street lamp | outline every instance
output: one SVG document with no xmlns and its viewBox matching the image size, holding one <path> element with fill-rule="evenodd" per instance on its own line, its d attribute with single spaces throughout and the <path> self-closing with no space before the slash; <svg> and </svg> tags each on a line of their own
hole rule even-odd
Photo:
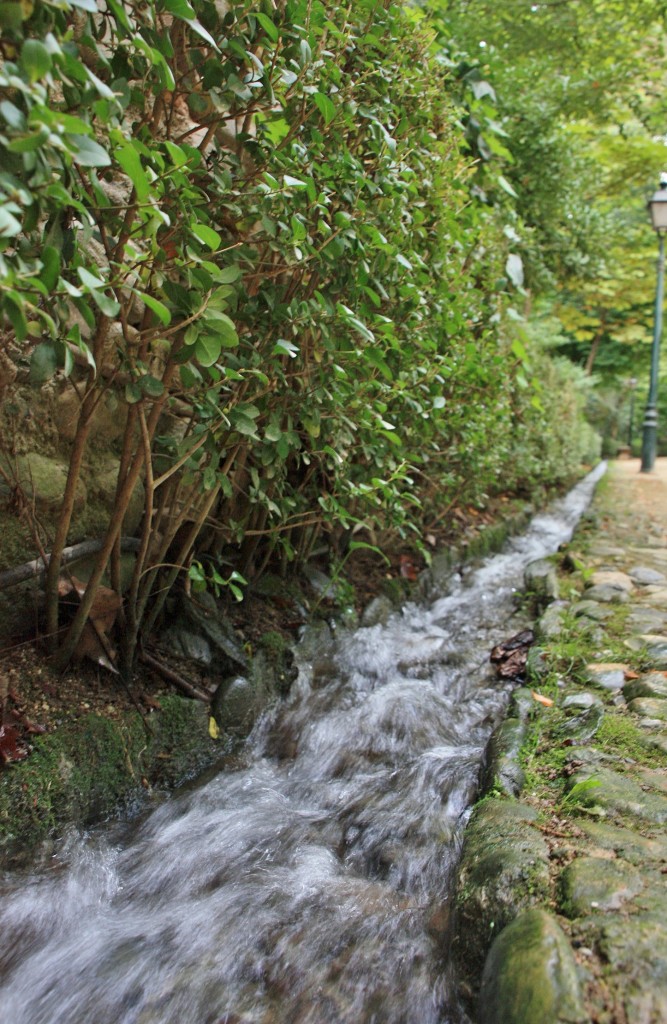
<svg viewBox="0 0 667 1024">
<path fill-rule="evenodd" d="M 641 462 L 641 472 L 650 472 L 654 469 L 657 447 L 657 400 L 664 287 L 665 251 L 665 233 L 667 229 L 667 173 L 662 173 L 660 179 L 660 186 L 648 203 L 653 228 L 657 231 L 659 242 L 659 253 L 657 267 L 657 283 L 654 325 L 654 335 L 651 354 L 650 384 L 643 426 Z"/>
<path fill-rule="evenodd" d="M 635 393 L 638 382 L 637 378 L 633 377 L 627 381 L 627 386 L 630 393 L 629 415 L 628 430 L 628 437 L 627 442 L 630 454 L 632 454 L 633 433 L 634 423 Z"/>
</svg>

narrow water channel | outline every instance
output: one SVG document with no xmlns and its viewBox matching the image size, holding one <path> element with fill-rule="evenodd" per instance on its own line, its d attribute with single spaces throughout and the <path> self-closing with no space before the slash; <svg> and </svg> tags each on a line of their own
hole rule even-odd
<svg viewBox="0 0 667 1024">
<path fill-rule="evenodd" d="M 328 639 L 322 633 L 301 648 L 299 676 L 288 700 L 259 722 L 239 765 L 171 799 L 139 821 L 66 842 L 51 864 L 38 872 L 5 875 L 0 886 L 0 1001 L 2 1020 L 16 1024 L 464 1024 L 448 959 L 451 892 L 464 827 L 475 795 L 485 746 L 508 701 L 508 686 L 496 681 L 487 661 L 491 646 L 526 624 L 513 614 L 513 597 L 526 562 L 552 552 L 569 537 L 603 470 L 601 466 L 496 556 L 451 581 L 448 592 L 426 607 L 410 605 L 386 623 Z"/>
</svg>

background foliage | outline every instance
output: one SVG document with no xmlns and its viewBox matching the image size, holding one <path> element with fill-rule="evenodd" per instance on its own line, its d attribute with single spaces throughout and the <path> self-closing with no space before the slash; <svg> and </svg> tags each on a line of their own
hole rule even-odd
<svg viewBox="0 0 667 1024">
<path fill-rule="evenodd" d="M 0 309 L 4 320 L 3 351 L 35 389 L 69 377 L 77 386 L 81 403 L 56 535 L 38 538 L 52 554 L 47 585 L 48 635 L 58 628 L 57 586 L 63 548 L 72 538 L 72 511 L 96 409 L 110 389 L 118 396 L 125 424 L 114 512 L 81 606 L 57 656 L 63 664 L 71 656 L 107 566 L 119 588 L 122 522 L 138 478 L 144 479 L 146 499 L 139 554 L 124 609 L 125 667 L 132 665 L 138 636 L 155 624 L 171 586 L 196 551 L 198 582 L 221 587 L 259 574 L 271 559 L 304 559 L 324 534 L 334 539 L 347 529 L 414 534 L 458 500 L 483 504 L 491 493 L 566 482 L 595 451 L 595 441 L 581 425 L 582 375 L 549 355 L 524 320 L 533 279 L 538 290 L 572 278 L 602 249 L 597 228 L 563 243 L 560 225 L 585 171 L 576 161 L 551 206 L 522 179 L 540 152 L 556 173 L 569 159 L 557 112 L 544 132 L 544 103 L 507 88 L 508 64 L 495 63 L 498 86 L 464 50 L 475 41 L 456 37 L 470 6 L 434 12 L 371 0 L 340 6 L 313 0 L 214 3 L 207 0 L 59 0 L 0 2 Z"/>
</svg>

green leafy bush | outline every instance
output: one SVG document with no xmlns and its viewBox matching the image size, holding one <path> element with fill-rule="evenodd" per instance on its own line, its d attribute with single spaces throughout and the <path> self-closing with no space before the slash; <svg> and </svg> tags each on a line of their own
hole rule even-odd
<svg viewBox="0 0 667 1024">
<path fill-rule="evenodd" d="M 505 228 L 512 191 L 503 177 L 475 167 L 470 123 L 492 125 L 493 93 L 456 75 L 440 29 L 404 5 L 361 0 L 348 9 L 315 0 L 218 4 L 205 0 L 151 0 L 140 5 L 112 0 L 0 5 L 3 61 L 0 67 L 0 309 L 9 328 L 7 351 L 13 360 L 29 359 L 33 385 L 64 375 L 79 382 L 81 405 L 58 529 L 50 544 L 47 631 L 56 634 L 58 574 L 95 409 L 107 388 L 121 393 L 126 421 L 115 507 L 97 565 L 59 658 L 69 659 L 107 564 L 119 581 L 119 535 L 138 476 L 147 484 L 142 543 L 125 609 L 126 665 L 131 665 L 139 631 L 155 623 L 170 587 L 197 544 L 215 561 L 235 546 L 243 574 L 257 574 L 277 548 L 286 560 L 306 556 L 322 530 L 357 524 L 418 530 L 423 506 L 463 496 L 472 501 L 503 484 L 503 475 L 554 427 L 519 396 L 527 354 L 513 347 L 505 316 L 508 298 L 521 284 L 521 264 Z M 561 448 L 559 468 L 570 473 L 580 453 Z M 548 479 L 534 456 L 523 467 L 529 478 Z M 493 205 L 480 186 L 504 197 Z"/>
</svg>

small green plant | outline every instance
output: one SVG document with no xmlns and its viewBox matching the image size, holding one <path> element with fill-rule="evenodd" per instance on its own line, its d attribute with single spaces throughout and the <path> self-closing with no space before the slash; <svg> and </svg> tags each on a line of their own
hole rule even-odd
<svg viewBox="0 0 667 1024">
<path fill-rule="evenodd" d="M 585 801 L 586 796 L 593 790 L 601 786 L 601 781 L 593 777 L 581 781 L 575 784 L 563 798 L 561 806 L 570 808 L 582 805 Z"/>
<path fill-rule="evenodd" d="M 188 577 L 195 592 L 201 592 L 211 589 L 218 598 L 227 588 L 238 602 L 242 601 L 244 596 L 242 587 L 247 585 L 247 581 L 239 572 L 234 571 L 225 579 L 214 566 L 207 568 L 199 561 L 194 561 L 188 570 Z"/>
</svg>

